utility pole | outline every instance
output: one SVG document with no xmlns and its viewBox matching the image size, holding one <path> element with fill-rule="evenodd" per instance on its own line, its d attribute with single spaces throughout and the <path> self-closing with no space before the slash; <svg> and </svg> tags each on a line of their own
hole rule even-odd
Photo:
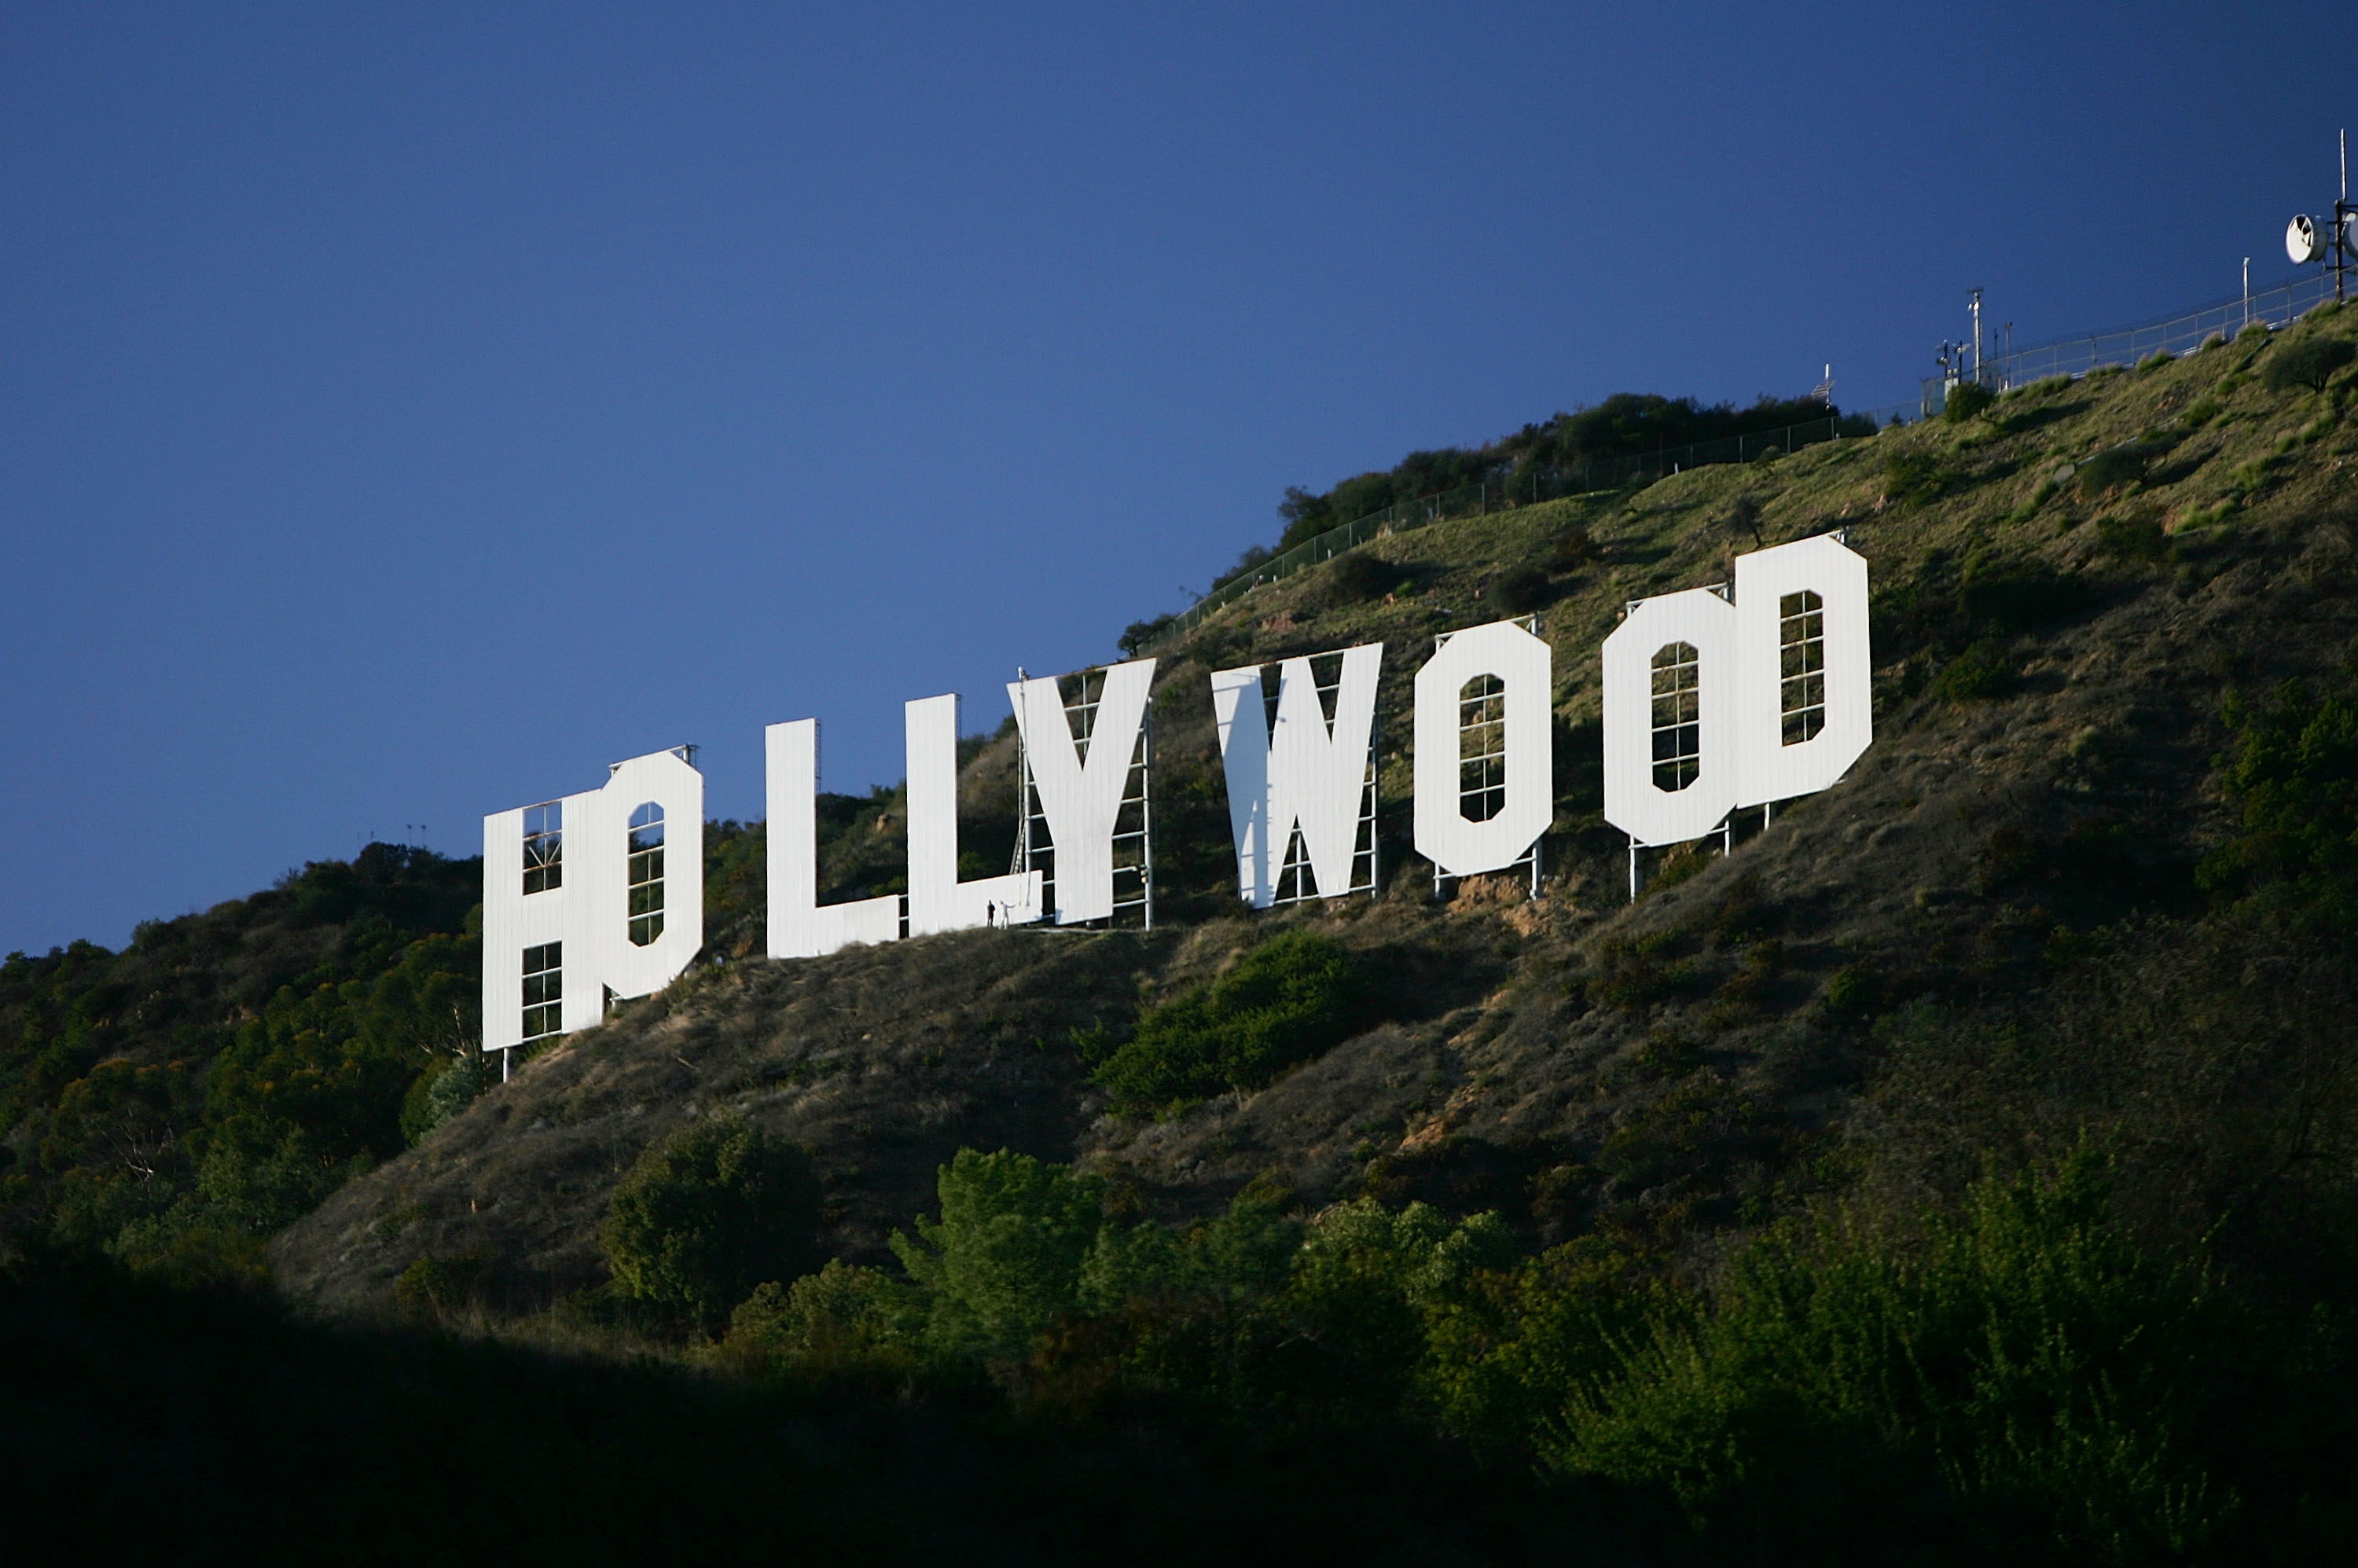
<svg viewBox="0 0 2358 1568">
<path fill-rule="evenodd" d="M 2243 259 L 2243 328 L 2247 330 L 2250 323 L 2250 301 L 2249 267 L 2250 258 L 2247 256 Z"/>
<path fill-rule="evenodd" d="M 1972 379 L 1977 384 L 1981 381 L 1983 366 L 1983 336 L 1981 319 L 1981 308 L 1984 290 L 1978 287 L 1970 290 L 1970 307 L 1973 332 L 1972 341 L 1973 352 Z"/>
<path fill-rule="evenodd" d="M 2344 127 L 2340 134 L 2340 192 L 2334 208 L 2334 265 L 2337 304 L 2344 300 L 2344 276 L 2350 258 L 2349 221 L 2353 210 L 2349 200 L 2347 175 L 2347 131 Z"/>
</svg>

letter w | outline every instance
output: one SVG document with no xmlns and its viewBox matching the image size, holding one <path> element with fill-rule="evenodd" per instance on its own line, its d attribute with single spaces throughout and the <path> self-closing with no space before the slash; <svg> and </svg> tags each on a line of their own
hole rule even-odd
<svg viewBox="0 0 2358 1568">
<path fill-rule="evenodd" d="M 1309 656 L 1282 663 L 1274 735 L 1270 730 L 1262 691 L 1261 665 L 1214 672 L 1211 676 L 1215 715 L 1227 783 L 1240 896 L 1259 909 L 1271 905 L 1294 832 L 1300 830 L 1319 895 L 1336 896 L 1350 886 L 1368 767 L 1382 646 L 1371 643 L 1345 650 L 1331 730 L 1322 708 Z"/>
</svg>

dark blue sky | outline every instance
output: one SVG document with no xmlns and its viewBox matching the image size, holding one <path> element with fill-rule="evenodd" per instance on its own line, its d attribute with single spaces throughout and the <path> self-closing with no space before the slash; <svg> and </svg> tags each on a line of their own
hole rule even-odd
<svg viewBox="0 0 2358 1568">
<path fill-rule="evenodd" d="M 474 853 L 483 813 L 596 785 L 608 761 L 689 740 L 703 744 L 714 815 L 758 816 L 762 725 L 817 714 L 830 788 L 898 777 L 902 700 L 959 689 L 970 730 L 999 722 L 1005 678 L 1104 659 L 1125 622 L 1170 608 L 1275 526 L 1280 492 L 1389 464 L 1412 447 L 1477 441 L 1623 388 L 1736 399 L 1805 391 L 1832 360 L 1845 405 L 1908 396 L 1975 284 L 2022 341 L 2154 314 L 2283 276 L 2286 217 L 2331 198 L 2335 128 L 2358 117 L 2358 10 L 2313 5 L 1906 5 L 629 6 L 12 6 L 0 16 L 0 811 L 14 827 L 0 881 L 0 949 L 104 941 L 423 822 L 436 849 Z"/>
</svg>

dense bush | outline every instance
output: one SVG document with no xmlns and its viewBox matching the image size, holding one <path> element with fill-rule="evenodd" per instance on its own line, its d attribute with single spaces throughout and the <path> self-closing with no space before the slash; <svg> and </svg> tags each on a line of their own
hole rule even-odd
<svg viewBox="0 0 2358 1568">
<path fill-rule="evenodd" d="M 1986 638 L 1974 643 L 1945 665 L 1932 685 L 1933 695 L 1952 702 L 1966 702 L 2000 697 L 2014 691 L 2018 677 L 2002 643 Z"/>
<path fill-rule="evenodd" d="M 1546 569 L 1560 572 L 1572 571 L 1600 559 L 1603 553 L 1586 524 L 1576 524 L 1562 529 L 1549 546 L 1540 564 Z"/>
<path fill-rule="evenodd" d="M 425 1256 L 413 1260 L 395 1280 L 394 1296 L 396 1307 L 408 1316 L 433 1321 L 444 1321 L 480 1306 L 490 1260 L 480 1254 L 471 1253 L 450 1257 Z"/>
<path fill-rule="evenodd" d="M 256 1275 L 266 1238 L 373 1162 L 401 1151 L 423 1111 L 413 1090 L 440 1065 L 477 1055 L 478 941 L 468 923 L 479 895 L 479 865 L 379 843 L 349 862 L 314 862 L 262 893 L 175 921 L 145 923 L 120 954 L 83 942 L 38 958 L 15 954 L 0 966 L 0 1124 L 18 1130 L 34 1159 L 0 1175 L 0 1206 L 13 1239 L 100 1250 L 181 1281 Z"/>
<path fill-rule="evenodd" d="M 615 1187 L 600 1235 L 617 1291 L 692 1326 L 715 1327 L 761 1282 L 795 1279 L 819 1262 L 813 1247 L 822 1194 L 805 1153 L 730 1116 L 690 1121 L 648 1149 Z"/>
<path fill-rule="evenodd" d="M 2207 887 L 2240 890 L 2344 932 L 2358 921 L 2358 701 L 2348 690 L 2319 695 L 2301 682 L 2287 682 L 2264 704 L 2230 693 L 2222 716 L 2233 737 L 2230 751 L 2220 759 L 2222 786 L 2239 807 L 2243 833 L 2205 859 L 2200 873 Z"/>
<path fill-rule="evenodd" d="M 1140 1111 L 1196 1098 L 1228 1088 L 1256 1089 L 1295 1063 L 1318 1055 L 1372 1022 L 1370 1000 L 1358 962 L 1336 942 L 1311 932 L 1293 930 L 1266 941 L 1208 987 L 1196 988 L 1141 1013 L 1132 1036 L 1098 1063 L 1093 1077 L 1124 1106 Z"/>
<path fill-rule="evenodd" d="M 962 1150 L 937 1177 L 938 1220 L 917 1219 L 915 1240 L 895 1232 L 892 1249 L 913 1281 L 930 1299 L 926 1333 L 930 1346 L 945 1354 L 1002 1357 L 1020 1355 L 1044 1328 L 1078 1307 L 1083 1268 L 1097 1242 L 1102 1217 L 1099 1184 L 1026 1155 Z"/>
<path fill-rule="evenodd" d="M 1448 448 L 1412 452 L 1391 470 L 1358 474 L 1321 493 L 1290 486 L 1277 510 L 1285 528 L 1276 548 L 1280 551 L 1399 503 L 1479 482 L 1493 483 L 1501 498 L 1520 495 L 1518 477 L 1534 470 L 1569 470 L 1587 461 L 1652 455 L 1696 444 L 1769 432 L 1825 418 L 1838 411 L 1817 398 L 1779 399 L 1764 396 L 1747 407 L 1700 404 L 1694 399 L 1623 393 L 1570 413 L 1561 413 L 1476 449 Z M 1844 435 L 1872 435 L 1871 422 L 1844 420 Z"/>
<path fill-rule="evenodd" d="M 1328 566 L 1321 596 L 1327 604 L 1339 606 L 1381 599 L 1409 582 L 1407 568 L 1363 548 L 1345 552 Z"/>
<path fill-rule="evenodd" d="M 1884 494 L 1887 500 L 1905 503 L 1931 501 L 1945 493 L 1956 477 L 1928 452 L 1899 451 L 1887 455 L 1884 466 Z"/>
<path fill-rule="evenodd" d="M 2098 545 L 2105 554 L 2122 560 L 2152 562 L 2164 558 L 2170 550 L 2170 540 L 2159 514 L 2150 510 L 2134 509 L 2100 518 L 2097 524 Z"/>
<path fill-rule="evenodd" d="M 0 1492 L 12 1562 L 255 1561 L 379 1564 L 486 1560 L 594 1564 L 787 1558 L 885 1563 L 953 1561 L 980 1568 L 1105 1561 L 1152 1566 L 1214 1562 L 1557 1563 L 1573 1539 L 1625 1562 L 1660 1528 L 1606 1498 L 1551 1487 L 1514 1467 L 1481 1467 L 1416 1425 L 1238 1422 L 1166 1396 L 1110 1404 L 1106 1422 L 1079 1418 L 1049 1377 L 1017 1407 L 968 1379 L 911 1372 L 891 1383 L 798 1375 L 761 1381 L 703 1376 L 654 1360 L 552 1354 L 508 1340 L 308 1321 L 254 1297 L 189 1296 L 104 1274 L 20 1266 L 0 1271 L 0 1331 L 13 1359 L 0 1385 Z M 499 1485 L 471 1480 L 465 1459 L 498 1454 Z"/>
<path fill-rule="evenodd" d="M 2098 594 L 2085 578 L 2060 572 L 2040 561 L 2002 558 L 1978 552 L 1967 560 L 1960 579 L 1959 608 L 1969 626 L 2010 634 L 2038 631 L 2079 617 L 2097 606 Z"/>
<path fill-rule="evenodd" d="M 1942 1555 L 1967 1554 L 2028 1535 L 2106 1562 L 2199 1550 L 2236 1514 L 2238 1496 L 2208 1465 L 2205 1417 L 2219 1341 L 2232 1330 L 2228 1314 L 2200 1270 L 2150 1258 L 2108 1214 L 2103 1161 L 2083 1147 L 2050 1172 L 1978 1184 L 1957 1217 L 1933 1217 L 1914 1239 L 1838 1216 L 1768 1238 L 1746 1253 L 1708 1310 L 1683 1303 L 1660 1312 L 1603 1379 L 1573 1391 L 1563 1425 L 1540 1440 L 1547 1462 L 1566 1472 L 1669 1486 L 1696 1522 L 1826 1552 L 1896 1526 L 1969 1530 Z"/>
<path fill-rule="evenodd" d="M 2299 341 L 2278 348 L 2268 359 L 2263 373 L 2263 382 L 2269 389 L 2281 392 L 2300 388 L 2321 393 L 2335 373 L 2358 356 L 2358 347 L 2346 338 L 2314 334 Z"/>
<path fill-rule="evenodd" d="M 1962 382 L 1948 389 L 1943 406 L 1943 417 L 1949 423 L 1962 423 L 1978 416 L 1989 409 L 1996 401 L 1996 395 L 1989 388 L 1975 382 Z"/>
<path fill-rule="evenodd" d="M 1953 1207 L 1887 1206 L 1865 1195 L 1743 1243 L 1708 1290 L 1593 1236 L 1531 1256 L 1495 1215 L 1452 1222 L 1429 1206 L 1347 1200 L 1304 1222 L 1249 1194 L 1218 1218 L 1182 1229 L 1109 1217 L 1096 1183 L 1020 1155 L 963 1152 L 939 1173 L 940 1217 L 896 1243 L 907 1277 L 840 1264 L 746 1302 L 717 1357 L 748 1368 L 994 1379 L 1018 1391 L 1021 1407 L 1088 1419 L 1152 1397 L 1227 1412 L 1237 1432 L 1392 1430 L 1404 1420 L 1445 1432 L 1509 1471 L 1535 1461 L 1569 1481 L 1674 1498 L 1701 1544 L 1781 1561 L 2175 1561 L 2225 1544 L 2326 1539 L 2340 1505 L 2286 1504 L 2331 1468 L 2250 1447 L 2253 1397 L 2330 1409 L 2350 1373 L 2333 1335 L 2284 1334 L 2223 1284 L 2195 1238 L 2158 1250 L 2122 1216 L 2110 1157 L 2083 1137 L 2051 1158 L 1967 1183 Z"/>
<path fill-rule="evenodd" d="M 1127 658 L 1135 658 L 1150 644 L 1159 638 L 1177 618 L 1175 611 L 1129 624 L 1117 640 L 1118 650 Z"/>
<path fill-rule="evenodd" d="M 2106 448 L 2078 465 L 2074 474 L 2081 495 L 2092 498 L 2114 490 L 2136 483 L 2142 478 L 2151 453 L 2142 445 L 2131 443 Z"/>
<path fill-rule="evenodd" d="M 1545 572 L 1531 567 L 1520 567 L 1508 570 L 1489 587 L 1485 597 L 1500 611 L 1510 615 L 1527 614 L 1545 607 L 1553 600 L 1552 585 Z"/>
<path fill-rule="evenodd" d="M 404 1098 L 399 1124 L 405 1138 L 412 1146 L 467 1108 L 492 1082 L 486 1052 L 462 1049 L 414 1080 Z"/>
</svg>

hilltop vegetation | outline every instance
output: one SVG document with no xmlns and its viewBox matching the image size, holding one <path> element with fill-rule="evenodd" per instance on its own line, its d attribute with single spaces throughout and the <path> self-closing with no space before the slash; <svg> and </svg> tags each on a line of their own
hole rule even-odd
<svg viewBox="0 0 2358 1568">
<path fill-rule="evenodd" d="M 146 1281 L 258 1271 L 273 1219 L 252 1210 L 233 1270 L 194 1269 L 136 1227 L 186 1201 L 184 1237 L 225 1227 L 209 1162 L 302 1133 L 305 1214 L 269 1240 L 265 1265 L 292 1301 L 373 1328 L 341 1342 L 297 1323 L 236 1329 L 360 1381 L 454 1376 L 555 1380 L 596 1410 L 624 1386 L 678 1453 L 702 1452 L 676 1411 L 728 1407 L 726 1475 L 778 1489 L 778 1514 L 716 1508 L 713 1541 L 792 1516 L 903 1554 L 945 1541 L 1020 1560 L 1217 1552 L 1249 1520 L 1303 1555 L 1485 1561 L 1763 1562 L 2311 1562 L 2349 1533 L 2358 1439 L 2358 1060 L 2343 1020 L 2358 998 L 2346 935 L 2358 892 L 2358 533 L 2352 316 L 2328 311 L 2175 361 L 2014 392 L 1942 420 L 1394 535 L 1246 596 L 1157 653 L 1157 930 L 962 933 L 784 965 L 763 961 L 761 829 L 723 824 L 708 843 L 711 962 L 478 1095 L 436 1095 L 425 975 L 464 989 L 466 867 L 418 859 L 308 871 L 278 891 L 169 927 L 219 957 L 166 986 L 163 935 L 7 965 L 18 1263 L 5 1307 L 38 1336 L 75 1302 L 114 1336 L 166 1310 L 145 1284 L 40 1264 L 41 1248 L 100 1248 Z M 1873 566 L 1877 743 L 1842 785 L 1705 843 L 1647 854 L 1645 896 L 1628 902 L 1625 843 L 1601 821 L 1596 648 L 1628 599 L 1725 579 L 1733 553 L 1840 526 Z M 1254 914 L 1236 903 L 1206 672 L 1380 641 L 1382 895 Z M 1529 612 L 1556 650 L 1557 806 L 1539 901 L 1505 878 L 1435 890 L 1409 838 L 1407 679 L 1437 632 Z M 107 1074 L 173 1071 L 225 1087 L 173 1127 L 179 1195 L 78 1232 L 83 1188 L 163 1193 L 73 1127 Z M 823 806 L 827 896 L 889 891 L 901 870 L 901 798 L 883 790 Z M 1015 778 L 1006 733 L 967 746 L 960 827 L 976 871 L 1004 865 Z M 304 925 L 312 878 L 381 889 Z M 617 1439 L 591 1443 L 568 1488 L 610 1475 Z M 440 888 L 432 915 L 395 911 L 412 883 Z M 495 1396 L 525 1425 L 543 1395 Z M 431 1431 L 375 1424 L 362 1446 Z"/>
<path fill-rule="evenodd" d="M 1638 456 L 1739 435 L 1768 433 L 1839 412 L 1819 397 L 1779 399 L 1764 395 L 1745 409 L 1729 404 L 1702 405 L 1693 398 L 1623 393 L 1570 413 L 1563 412 L 1476 448 L 1444 448 L 1412 452 L 1390 469 L 1353 475 L 1321 493 L 1289 486 L 1277 512 L 1286 525 L 1273 551 L 1262 552 L 1262 558 L 1401 502 L 1488 480 L 1507 501 L 1522 492 L 1515 481 L 1531 470 L 1577 467 L 1584 460 Z"/>
</svg>

